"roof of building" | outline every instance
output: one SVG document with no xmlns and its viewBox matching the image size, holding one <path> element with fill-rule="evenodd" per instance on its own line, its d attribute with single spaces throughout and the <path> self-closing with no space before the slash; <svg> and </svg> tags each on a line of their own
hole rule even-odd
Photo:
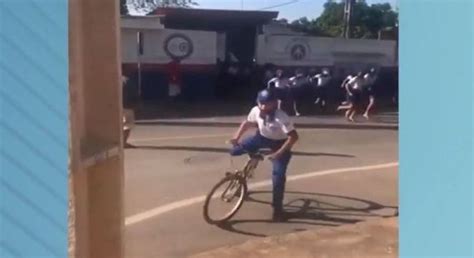
<svg viewBox="0 0 474 258">
<path fill-rule="evenodd" d="M 230 25 L 234 24 L 247 25 L 254 25 L 267 23 L 279 16 L 277 11 L 260 11 L 238 10 L 226 10 L 210 9 L 188 8 L 158 8 L 151 14 L 158 15 L 164 15 L 163 20 L 165 24 L 170 23 L 174 23 L 191 24 L 201 26 L 216 24 L 223 24 Z"/>
<path fill-rule="evenodd" d="M 155 19 L 162 18 L 165 16 L 163 15 L 156 15 L 153 14 L 149 15 L 145 15 L 147 16 L 141 15 L 121 15 L 121 18 L 126 19 Z"/>
</svg>

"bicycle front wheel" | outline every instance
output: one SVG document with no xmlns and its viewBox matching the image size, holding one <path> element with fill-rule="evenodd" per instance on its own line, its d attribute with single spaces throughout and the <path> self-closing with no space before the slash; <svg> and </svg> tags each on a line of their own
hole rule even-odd
<svg viewBox="0 0 474 258">
<path fill-rule="evenodd" d="M 242 205 L 247 191 L 247 186 L 243 178 L 234 174 L 225 177 L 215 185 L 206 197 L 203 211 L 204 219 L 210 224 L 217 224 L 228 220 L 236 214 L 236 213 Z"/>
</svg>

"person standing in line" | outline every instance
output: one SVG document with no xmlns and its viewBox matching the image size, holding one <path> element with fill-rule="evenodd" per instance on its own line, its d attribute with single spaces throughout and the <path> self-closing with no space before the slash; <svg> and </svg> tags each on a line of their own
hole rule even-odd
<svg viewBox="0 0 474 258">
<path fill-rule="evenodd" d="M 357 111 L 360 107 L 361 97 L 363 88 L 363 76 L 362 72 L 359 72 L 356 76 L 351 78 L 348 82 L 344 84 L 347 95 L 349 99 L 349 103 L 347 105 L 343 105 L 339 106 L 337 110 L 342 110 L 347 109 L 345 116 L 349 121 L 354 122 L 354 116 L 356 115 Z"/>
<path fill-rule="evenodd" d="M 367 95 L 369 99 L 369 103 L 363 115 L 368 121 L 369 119 L 369 112 L 373 107 L 375 104 L 375 83 L 377 80 L 377 74 L 375 68 L 371 68 L 368 73 L 365 74 L 363 78 L 364 80 L 364 91 L 366 95 Z"/>
<path fill-rule="evenodd" d="M 168 90 L 169 96 L 173 101 L 176 100 L 181 93 L 181 88 L 180 67 L 180 62 L 177 60 L 172 60 L 171 62 L 167 64 L 168 82 Z"/>
<path fill-rule="evenodd" d="M 351 74 L 349 74 L 343 81 L 340 86 L 343 91 L 344 91 L 345 99 L 340 105 L 337 110 L 339 110 L 342 108 L 340 107 L 347 106 L 349 103 L 349 97 L 346 90 L 346 84 L 355 76 Z"/>
<path fill-rule="evenodd" d="M 328 87 L 331 80 L 331 76 L 328 69 L 324 68 L 321 73 L 317 74 L 309 79 L 311 82 L 315 81 L 315 86 L 314 90 L 316 97 L 314 104 L 320 104 L 323 109 L 326 105 L 328 91 Z"/>
<path fill-rule="evenodd" d="M 293 108 L 294 114 L 297 116 L 301 116 L 301 114 L 298 110 L 298 106 L 301 100 L 302 94 L 304 90 L 304 88 L 308 83 L 308 78 L 306 77 L 301 69 L 296 69 L 295 74 L 295 76 L 291 77 L 289 80 L 289 88 L 291 101 Z"/>
<path fill-rule="evenodd" d="M 277 69 L 276 73 L 274 77 L 268 81 L 267 86 L 267 88 L 273 91 L 275 91 L 276 96 L 278 99 L 278 109 L 282 109 L 282 103 L 287 100 L 289 87 L 288 84 L 288 80 L 282 75 L 284 74 L 282 69 Z"/>
</svg>

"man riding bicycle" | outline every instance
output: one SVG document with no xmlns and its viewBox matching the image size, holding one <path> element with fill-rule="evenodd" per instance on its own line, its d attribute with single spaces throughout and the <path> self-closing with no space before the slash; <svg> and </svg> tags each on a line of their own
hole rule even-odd
<svg viewBox="0 0 474 258">
<path fill-rule="evenodd" d="M 273 198 L 272 205 L 274 210 L 272 219 L 275 221 L 280 221 L 284 220 L 283 202 L 286 178 L 286 171 L 291 158 L 291 149 L 298 139 L 298 135 L 289 117 L 285 112 L 278 108 L 278 102 L 274 92 L 270 90 L 266 89 L 258 93 L 257 100 L 258 105 L 252 108 L 246 120 L 242 123 L 232 139 L 230 141 L 234 146 L 231 151 L 231 155 L 241 155 L 247 152 L 255 152 L 263 148 L 271 149 L 272 153 L 269 157 L 273 166 L 272 176 L 273 186 Z M 256 134 L 245 139 L 239 142 L 243 134 L 249 129 L 258 127 Z"/>
</svg>

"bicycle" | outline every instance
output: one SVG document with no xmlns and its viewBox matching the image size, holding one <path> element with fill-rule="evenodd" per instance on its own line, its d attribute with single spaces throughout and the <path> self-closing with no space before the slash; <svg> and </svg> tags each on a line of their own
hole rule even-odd
<svg viewBox="0 0 474 258">
<path fill-rule="evenodd" d="M 207 195 L 204 203 L 203 212 L 204 219 L 210 224 L 218 224 L 227 221 L 234 216 L 241 207 L 248 192 L 247 179 L 251 178 L 260 161 L 264 160 L 266 155 L 270 153 L 270 151 L 266 149 L 262 149 L 256 152 L 247 152 L 249 159 L 242 170 L 237 170 L 234 172 L 226 172 L 225 177 L 216 184 Z M 216 203 L 231 203 L 235 198 L 236 203 L 230 206 L 230 211 L 224 211 L 224 215 L 216 218 L 212 215 L 210 209 L 211 201 L 216 199 Z M 218 189 L 224 185 L 224 190 L 218 192 Z"/>
</svg>

